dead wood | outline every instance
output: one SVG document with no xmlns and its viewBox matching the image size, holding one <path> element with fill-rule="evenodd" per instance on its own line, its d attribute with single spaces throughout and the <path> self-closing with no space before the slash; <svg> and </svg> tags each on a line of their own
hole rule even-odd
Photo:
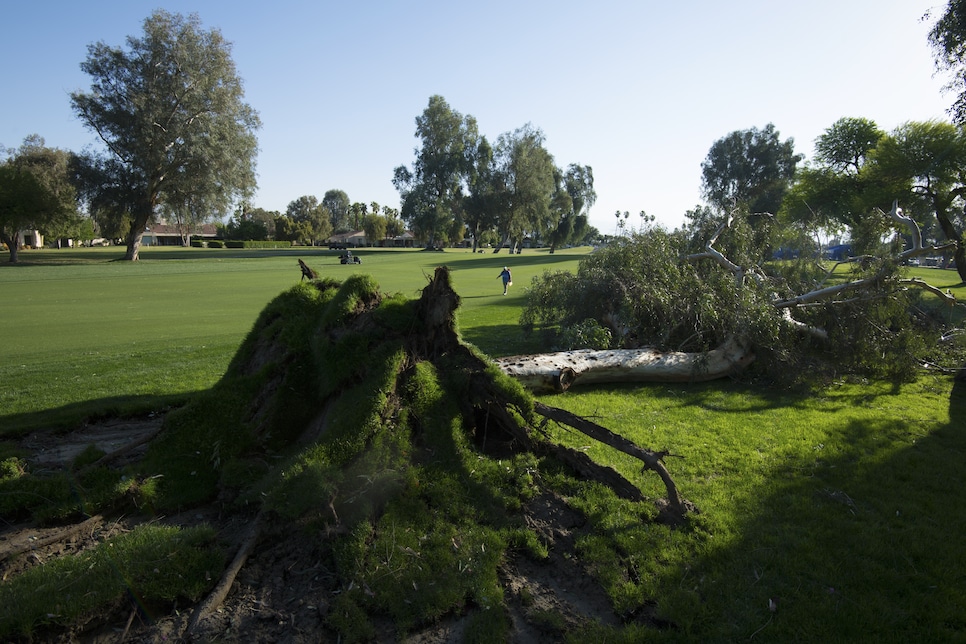
<svg viewBox="0 0 966 644">
<path fill-rule="evenodd" d="M 534 429 L 519 422 L 511 412 L 515 405 L 504 397 L 482 377 L 477 377 L 474 387 L 488 402 L 485 415 L 515 441 L 519 449 L 552 454 L 580 475 L 604 483 L 622 498 L 637 501 L 645 499 L 640 490 L 614 469 L 594 462 L 584 453 L 547 441 L 534 440 Z M 419 353 L 431 357 L 462 350 L 466 361 L 475 359 L 460 345 L 455 329 L 455 313 L 461 299 L 451 288 L 447 269 L 439 266 L 433 279 L 423 292 L 419 304 L 425 327 L 419 338 Z M 535 402 L 533 410 L 539 415 L 567 425 L 595 439 L 643 461 L 647 468 L 659 474 L 668 490 L 668 502 L 672 512 L 682 518 L 687 514 L 687 508 L 661 458 L 666 455 L 646 450 L 602 427 L 561 409 Z M 600 367 L 604 360 L 588 360 L 586 364 L 580 364 L 571 357 L 578 352 L 566 352 L 573 375 L 569 383 L 581 379 L 587 382 L 613 382 L 611 367 Z M 747 353 L 735 344 L 718 351 L 729 369 L 734 369 L 736 363 L 749 358 Z M 523 370 L 511 358 L 497 361 L 503 371 L 529 387 L 532 383 L 519 375 Z M 696 364 L 689 363 L 684 366 L 676 365 L 681 378 L 694 379 Z M 664 365 L 674 364 L 676 359 L 664 357 Z M 478 359 L 477 368 L 481 374 L 485 365 Z M 464 417 L 472 417 L 463 401 Z M 626 368 L 618 380 L 627 381 Z M 630 351 L 626 354 L 640 355 L 638 351 Z M 552 381 L 561 382 L 559 375 Z M 605 352 L 616 356 L 620 352 Z M 547 356 L 530 356 L 535 359 Z"/>
<path fill-rule="evenodd" d="M 755 359 L 754 353 L 736 341 L 730 340 L 716 349 L 700 353 L 666 352 L 651 348 L 603 350 L 576 350 L 525 356 L 514 356 L 496 359 L 496 363 L 502 371 L 516 379 L 526 387 L 535 390 L 564 391 L 575 385 L 620 382 L 697 382 L 721 378 L 741 370 Z"/>
<path fill-rule="evenodd" d="M 668 452 L 658 452 L 642 448 L 631 441 L 599 425 L 565 410 L 545 405 L 535 401 L 535 412 L 555 422 L 564 424 L 588 436 L 635 458 L 643 462 L 646 469 L 653 471 L 659 475 L 666 488 L 668 502 L 671 510 L 683 518 L 688 511 L 672 478 L 663 461 Z"/>
<path fill-rule="evenodd" d="M 74 535 L 100 523 L 104 520 L 103 515 L 95 515 L 80 523 L 70 526 L 62 530 L 41 539 L 29 541 L 28 544 L 15 547 L 10 550 L 0 553 L 0 561 L 15 557 L 26 552 L 39 549 L 67 539 Z"/>
<path fill-rule="evenodd" d="M 238 574 L 244 566 L 248 558 L 261 536 L 263 521 L 265 510 L 262 510 L 251 523 L 245 539 L 239 548 L 232 562 L 223 575 L 220 581 L 204 601 L 197 606 L 193 612 L 185 630 L 185 636 L 190 637 L 200 622 L 207 617 L 224 602 Z"/>
<path fill-rule="evenodd" d="M 301 275 L 300 282 L 306 278 L 311 280 L 318 279 L 318 275 L 316 271 L 307 265 L 302 259 L 297 259 L 301 269 Z"/>
</svg>

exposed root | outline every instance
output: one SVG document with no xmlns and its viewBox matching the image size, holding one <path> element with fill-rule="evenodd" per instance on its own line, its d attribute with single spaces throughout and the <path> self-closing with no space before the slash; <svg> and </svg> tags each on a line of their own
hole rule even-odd
<svg viewBox="0 0 966 644">
<path fill-rule="evenodd" d="M 103 522 L 104 519 L 102 515 L 95 515 L 84 521 L 41 539 L 29 541 L 28 545 L 21 545 L 5 552 L 0 552 L 0 562 L 13 558 L 28 551 L 40 549 L 69 538 L 74 535 Z"/>
<path fill-rule="evenodd" d="M 220 581 L 204 601 L 199 604 L 193 612 L 185 630 L 185 636 L 190 637 L 200 622 L 210 615 L 216 608 L 224 602 L 238 574 L 244 566 L 247 560 L 261 536 L 262 527 L 265 510 L 262 510 L 251 523 L 246 537 L 236 554 L 232 562 L 225 572 Z"/>
</svg>

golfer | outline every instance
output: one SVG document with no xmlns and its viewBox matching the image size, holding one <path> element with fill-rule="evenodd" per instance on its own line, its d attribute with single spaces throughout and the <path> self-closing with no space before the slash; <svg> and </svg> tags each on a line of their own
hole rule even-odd
<svg viewBox="0 0 966 644">
<path fill-rule="evenodd" d="M 508 286 L 512 285 L 512 278 L 510 270 L 506 267 L 504 267 L 502 272 L 498 276 L 498 278 L 502 279 L 503 285 L 503 293 L 504 297 L 507 294 Z"/>
</svg>

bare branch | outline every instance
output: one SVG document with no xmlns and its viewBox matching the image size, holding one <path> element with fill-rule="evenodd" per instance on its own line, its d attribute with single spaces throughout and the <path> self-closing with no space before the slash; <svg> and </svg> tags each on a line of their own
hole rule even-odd
<svg viewBox="0 0 966 644">
<path fill-rule="evenodd" d="M 951 306 L 958 304 L 956 298 L 949 290 L 943 291 L 919 278 L 903 278 L 898 281 L 902 284 L 908 284 L 922 289 L 932 293 Z"/>
</svg>

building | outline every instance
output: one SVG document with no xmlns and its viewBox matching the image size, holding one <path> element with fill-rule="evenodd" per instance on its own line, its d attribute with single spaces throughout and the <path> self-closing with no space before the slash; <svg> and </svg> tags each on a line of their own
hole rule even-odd
<svg viewBox="0 0 966 644">
<path fill-rule="evenodd" d="M 145 246 L 184 246 L 184 240 L 178 226 L 167 224 L 150 224 L 143 235 L 141 243 Z M 199 239 L 213 239 L 217 237 L 217 227 L 213 222 L 194 226 L 188 240 L 189 245 L 191 238 Z"/>
</svg>

